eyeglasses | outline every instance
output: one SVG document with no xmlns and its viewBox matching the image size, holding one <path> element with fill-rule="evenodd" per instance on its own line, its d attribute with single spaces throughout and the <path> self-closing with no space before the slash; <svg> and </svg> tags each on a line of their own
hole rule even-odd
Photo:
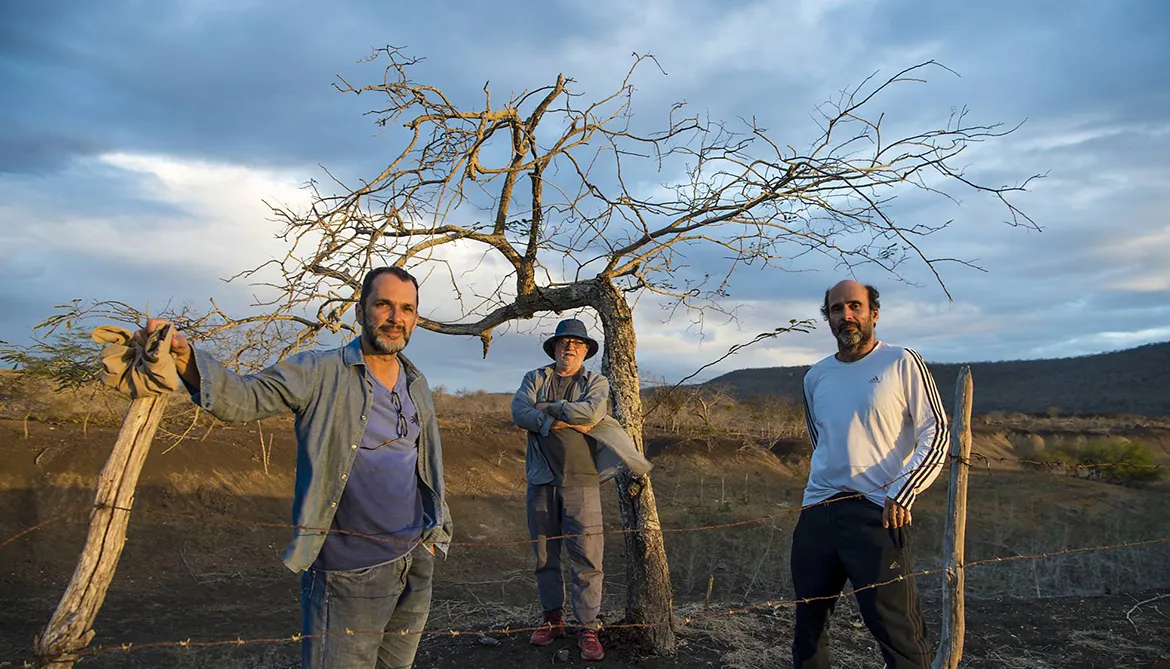
<svg viewBox="0 0 1170 669">
<path fill-rule="evenodd" d="M 404 414 L 401 399 L 395 389 L 391 391 L 390 396 L 392 405 L 396 412 L 398 417 L 397 422 L 397 437 L 402 438 L 407 435 L 409 427 L 406 417 Z"/>
<path fill-rule="evenodd" d="M 585 341 L 577 339 L 562 338 L 560 341 L 561 344 L 567 348 L 585 348 L 589 345 Z"/>
</svg>

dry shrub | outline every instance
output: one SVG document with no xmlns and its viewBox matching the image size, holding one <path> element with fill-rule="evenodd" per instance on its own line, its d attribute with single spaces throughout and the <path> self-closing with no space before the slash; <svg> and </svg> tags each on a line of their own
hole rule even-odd
<svg viewBox="0 0 1170 669">
<path fill-rule="evenodd" d="M 1125 485 L 1140 485 L 1156 482 L 1163 478 L 1166 470 L 1156 466 L 1155 458 L 1149 446 L 1142 441 L 1124 438 L 1098 438 L 1081 441 L 1063 442 L 1044 453 L 1044 461 L 1057 466 L 1051 467 L 1079 477 Z"/>
<path fill-rule="evenodd" d="M 737 436 L 768 447 L 783 439 L 803 439 L 805 435 L 803 408 L 790 398 L 771 395 L 738 400 L 725 389 L 715 386 L 690 386 L 670 387 L 663 385 L 645 390 L 643 399 L 647 427 L 674 434 L 686 434 L 693 437 L 712 436 Z"/>
<path fill-rule="evenodd" d="M 437 386 L 432 391 L 436 411 L 441 421 L 477 424 L 511 424 L 511 402 L 514 395 L 507 393 L 492 393 L 481 390 L 470 390 L 462 389 L 452 393 L 442 386 Z"/>
<path fill-rule="evenodd" d="M 1060 496 L 1050 500 L 1039 485 L 1027 495 L 1015 490 L 999 491 L 980 501 L 973 500 L 968 516 L 967 560 L 974 561 L 995 556 L 1040 555 L 1085 547 L 1112 546 L 1116 548 L 978 565 L 967 570 L 968 596 L 973 598 L 994 597 L 1038 598 L 1068 596 L 1088 596 L 1170 587 L 1170 575 L 1164 567 L 1170 563 L 1170 545 L 1163 543 L 1124 548 L 1120 544 L 1170 536 L 1170 517 L 1164 500 L 1147 492 L 1121 491 L 1108 503 L 1096 502 L 1091 506 L 1078 504 L 1064 485 L 1052 491 Z M 934 556 L 938 556 L 941 527 L 938 532 L 916 532 L 915 536 L 931 542 L 916 551 L 916 568 L 936 567 Z M 1099 497 L 1100 493 L 1085 488 L 1081 495 Z M 1080 483 L 1083 487 L 1101 484 Z"/>
</svg>

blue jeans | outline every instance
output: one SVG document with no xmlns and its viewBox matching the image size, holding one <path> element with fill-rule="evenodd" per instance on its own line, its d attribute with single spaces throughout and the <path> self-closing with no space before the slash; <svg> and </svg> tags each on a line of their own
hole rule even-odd
<svg viewBox="0 0 1170 669">
<path fill-rule="evenodd" d="M 366 569 L 341 572 L 310 569 L 303 572 L 301 580 L 302 634 L 302 669 L 408 669 L 412 666 L 431 603 L 434 556 L 420 544 L 410 553 L 394 561 Z"/>
</svg>

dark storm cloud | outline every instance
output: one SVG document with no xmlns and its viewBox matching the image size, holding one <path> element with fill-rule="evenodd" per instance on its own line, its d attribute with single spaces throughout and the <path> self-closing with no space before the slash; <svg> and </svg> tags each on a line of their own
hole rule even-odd
<svg viewBox="0 0 1170 669">
<path fill-rule="evenodd" d="M 474 52 L 474 34 L 501 22 L 494 11 L 478 16 L 464 8 L 376 2 L 353 2 L 335 7 L 309 2 L 283 3 L 279 12 L 264 3 L 183 2 L 179 3 L 108 2 L 95 5 L 50 0 L 39 3 L 5 3 L 3 37 L 0 41 L 0 84 L 8 99 L 27 101 L 9 112 L 40 134 L 67 127 L 94 145 L 116 144 L 122 149 L 220 159 L 253 164 L 320 163 L 340 168 L 353 161 L 368 169 L 377 165 L 378 129 L 362 113 L 378 105 L 375 96 L 340 95 L 331 87 L 339 73 L 358 85 L 378 81 L 381 65 L 356 63 L 378 45 L 415 45 L 410 54 L 433 58 L 418 69 L 469 86 L 476 98 L 484 80 L 462 81 L 464 58 Z M 515 12 L 508 23 L 511 29 L 533 28 L 541 12 Z"/>
<path fill-rule="evenodd" d="M 100 145 L 92 141 L 48 130 L 31 130 L 23 127 L 22 123 L 11 121 L 6 123 L 0 117 L 0 173 L 10 173 L 41 174 L 52 173 L 66 168 L 75 157 L 92 155 L 102 150 Z"/>
<path fill-rule="evenodd" d="M 162 222 L 199 228 L 207 212 L 151 191 L 152 174 L 128 172 L 94 157 L 114 152 L 296 172 L 299 178 L 322 177 L 318 163 L 349 180 L 376 173 L 400 145 L 394 128 L 382 134 L 365 112 L 380 105 L 377 97 L 340 95 L 329 86 L 340 73 L 356 84 L 374 83 L 383 66 L 355 63 L 374 46 L 397 43 L 428 59 L 418 67 L 419 78 L 440 84 L 463 104 L 481 104 L 483 83 L 490 80 L 497 102 L 513 92 L 551 82 L 559 71 L 579 79 L 576 88 L 591 98 L 617 87 L 634 51 L 655 53 L 667 75 L 650 66 L 636 78 L 635 126 L 656 128 L 668 103 L 685 98 L 695 112 L 719 119 L 754 118 L 782 143 L 804 148 L 817 137 L 814 107 L 881 68 L 881 76 L 933 57 L 959 72 L 931 71 L 929 85 L 905 84 L 876 100 L 871 115 L 884 114 L 888 135 L 944 124 L 952 109 L 970 105 L 975 123 L 1030 121 L 1012 136 L 975 147 L 959 161 L 973 179 L 993 185 L 1010 184 L 1042 171 L 1050 176 L 1018 202 L 1046 231 L 1037 233 L 1005 227 L 1002 206 L 965 192 L 960 206 L 908 191 L 890 208 L 897 220 L 912 224 L 955 220 L 953 227 L 922 242 L 927 254 L 972 259 L 988 269 L 987 275 L 955 264 L 940 268 L 956 302 L 950 303 L 922 264 L 908 263 L 904 284 L 870 266 L 856 269 L 856 277 L 879 284 L 887 302 L 880 331 L 939 360 L 997 359 L 1091 352 L 1118 342 L 1132 345 L 1170 328 L 1170 298 L 1157 281 L 1170 245 L 1166 238 L 1170 141 L 1170 6 L 1152 2 L 991 2 L 974 9 L 913 2 L 767 5 L 647 2 L 632 10 L 619 3 L 552 3 L 537 9 L 455 4 L 348 2 L 343 4 L 226 2 L 147 3 L 128 0 L 91 4 L 54 1 L 0 4 L 0 194 L 0 240 L 14 245 L 0 256 L 1 303 L 0 338 L 18 337 L 54 303 L 86 294 L 130 301 L 201 300 L 212 294 L 242 311 L 251 297 L 246 285 L 225 286 L 207 271 L 110 257 L 85 249 L 26 254 L 26 229 L 80 216 L 103 219 L 122 235 Z M 740 268 L 730 287 L 731 299 L 751 302 L 741 329 L 710 323 L 726 336 L 695 349 L 696 330 L 665 347 L 656 309 L 640 313 L 645 373 L 678 378 L 726 350 L 726 338 L 742 340 L 790 318 L 813 318 L 823 290 L 849 272 L 815 253 L 792 262 L 790 273 Z M 478 340 L 420 333 L 410 346 L 437 385 L 510 391 L 523 371 L 541 363 L 538 334 L 503 334 L 483 361 Z M 727 264 L 718 249 L 690 248 L 678 281 L 716 272 Z M 775 346 L 811 359 L 832 349 L 823 328 Z M 650 186 L 678 177 L 643 165 L 625 174 L 629 182 Z M 191 254 L 215 253 L 215 239 Z"/>
</svg>

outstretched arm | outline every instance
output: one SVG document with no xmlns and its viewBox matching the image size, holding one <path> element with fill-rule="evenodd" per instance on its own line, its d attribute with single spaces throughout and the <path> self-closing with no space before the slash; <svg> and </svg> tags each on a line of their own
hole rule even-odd
<svg viewBox="0 0 1170 669">
<path fill-rule="evenodd" d="M 194 401 L 214 416 L 226 422 L 247 422 L 290 411 L 295 411 L 305 406 L 321 386 L 312 354 L 304 353 L 287 359 L 254 374 L 242 375 L 234 373 L 209 354 L 190 345 L 186 338 L 172 327 L 171 350 L 179 374 L 190 390 Z M 144 330 L 140 330 L 133 336 L 145 341 L 147 334 L 168 325 L 164 319 L 151 319 Z"/>
</svg>

